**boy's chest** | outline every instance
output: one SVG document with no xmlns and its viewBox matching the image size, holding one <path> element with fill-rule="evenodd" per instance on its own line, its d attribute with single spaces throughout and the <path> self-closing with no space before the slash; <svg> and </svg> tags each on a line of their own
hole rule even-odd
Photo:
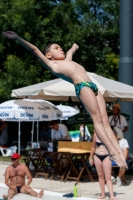
<svg viewBox="0 0 133 200">
<path fill-rule="evenodd" d="M 64 74 L 67 75 L 71 74 L 74 70 L 75 66 L 76 63 L 72 61 L 52 61 L 51 65 L 52 67 L 52 73 L 54 73 L 58 75 Z"/>
</svg>

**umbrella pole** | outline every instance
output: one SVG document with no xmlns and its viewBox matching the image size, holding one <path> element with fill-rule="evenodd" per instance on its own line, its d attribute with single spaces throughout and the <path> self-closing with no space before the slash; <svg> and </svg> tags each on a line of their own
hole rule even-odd
<svg viewBox="0 0 133 200">
<path fill-rule="evenodd" d="M 37 144 L 39 141 L 39 122 L 37 120 L 37 126 L 36 124 L 37 130 Z"/>
<path fill-rule="evenodd" d="M 19 120 L 18 129 L 18 152 L 20 155 L 20 134 L 21 136 L 20 127 L 20 122 Z"/>
<path fill-rule="evenodd" d="M 32 125 L 31 138 L 31 145 L 33 142 L 34 130 L 34 122 L 33 120 Z"/>
<path fill-rule="evenodd" d="M 85 141 L 85 129 L 86 117 L 86 112 L 85 107 L 83 113 L 84 111 L 84 130 L 83 141 Z"/>
</svg>

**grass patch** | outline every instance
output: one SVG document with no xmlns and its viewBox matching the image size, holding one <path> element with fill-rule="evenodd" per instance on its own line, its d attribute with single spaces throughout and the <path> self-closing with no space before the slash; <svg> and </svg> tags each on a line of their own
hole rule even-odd
<svg viewBox="0 0 133 200">
<path fill-rule="evenodd" d="M 5 156 L 5 157 L 1 155 L 0 156 L 0 161 L 9 162 L 11 162 L 11 157 L 9 156 Z M 23 163 L 24 163 L 23 157 L 24 158 L 26 157 L 22 155 L 20 158 L 20 162 Z"/>
</svg>

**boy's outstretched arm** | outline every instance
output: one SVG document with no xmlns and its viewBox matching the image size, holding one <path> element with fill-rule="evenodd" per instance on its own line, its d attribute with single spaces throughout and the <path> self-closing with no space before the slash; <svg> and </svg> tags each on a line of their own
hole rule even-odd
<svg viewBox="0 0 133 200">
<path fill-rule="evenodd" d="M 71 61 L 74 53 L 75 53 L 76 49 L 77 51 L 79 47 L 76 43 L 74 43 L 71 48 L 67 51 L 66 55 L 66 59 L 65 60 Z"/>
<path fill-rule="evenodd" d="M 14 39 L 16 40 L 29 51 L 33 54 L 38 58 L 39 58 L 42 63 L 46 69 L 47 68 L 49 70 L 51 70 L 50 63 L 49 61 L 36 46 L 33 45 L 20 37 L 14 32 L 12 31 L 8 31 L 6 32 L 2 32 L 3 35 L 10 39 Z"/>
</svg>

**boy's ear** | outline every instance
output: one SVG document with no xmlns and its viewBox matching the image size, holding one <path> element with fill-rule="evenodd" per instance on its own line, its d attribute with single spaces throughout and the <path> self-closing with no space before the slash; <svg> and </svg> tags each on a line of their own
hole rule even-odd
<svg viewBox="0 0 133 200">
<path fill-rule="evenodd" d="M 53 58 L 52 57 L 50 53 L 46 53 L 46 55 L 45 56 L 49 59 Z"/>
</svg>

